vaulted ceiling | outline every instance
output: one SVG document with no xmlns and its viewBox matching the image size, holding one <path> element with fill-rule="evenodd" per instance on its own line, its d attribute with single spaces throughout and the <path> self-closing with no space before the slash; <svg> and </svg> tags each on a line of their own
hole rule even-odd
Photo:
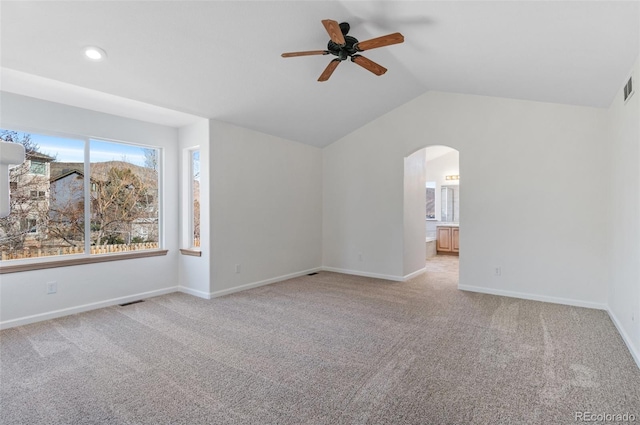
<svg viewBox="0 0 640 425">
<path fill-rule="evenodd" d="M 127 105 L 151 105 L 201 117 L 212 118 L 316 146 L 325 146 L 385 113 L 430 90 L 454 92 L 606 108 L 627 77 L 639 51 L 639 3 L 632 1 L 530 1 L 465 2 L 281 1 L 103 1 L 61 2 L 2 1 L 0 5 L 2 89 L 32 95 L 39 85 L 57 85 L 60 101 L 100 110 L 103 104 L 120 98 L 120 113 L 127 116 Z M 350 35 L 363 40 L 398 31 L 405 35 L 405 43 L 362 53 L 389 70 L 379 78 L 349 61 L 341 64 L 327 83 L 316 81 L 332 56 L 280 57 L 281 52 L 325 49 L 329 37 L 320 22 L 323 18 L 350 22 Z M 83 59 L 81 48 L 87 45 L 97 45 L 106 51 L 109 59 L 96 63 Z M 176 120 L 166 122 L 178 125 L 187 115 L 176 114 Z"/>
</svg>

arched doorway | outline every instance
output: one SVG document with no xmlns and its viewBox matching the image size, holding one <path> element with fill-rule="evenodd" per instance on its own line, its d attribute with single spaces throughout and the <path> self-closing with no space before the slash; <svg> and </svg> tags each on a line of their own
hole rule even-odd
<svg viewBox="0 0 640 425">
<path fill-rule="evenodd" d="M 460 227 L 460 183 L 459 152 L 455 149 L 445 146 L 438 145 L 425 148 L 426 208 L 425 232 L 426 254 L 426 272 L 441 272 L 458 273 L 460 245 L 459 243 Z"/>
<path fill-rule="evenodd" d="M 405 157 L 404 180 L 404 276 L 411 276 L 432 268 L 458 273 L 460 246 L 460 166 L 459 151 L 451 147 L 440 145 L 432 145 L 419 150 Z"/>
</svg>

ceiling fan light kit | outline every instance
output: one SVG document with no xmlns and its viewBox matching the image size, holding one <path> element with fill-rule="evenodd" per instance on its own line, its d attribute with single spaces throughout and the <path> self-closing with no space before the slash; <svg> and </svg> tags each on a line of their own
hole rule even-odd
<svg viewBox="0 0 640 425">
<path fill-rule="evenodd" d="M 348 59 L 378 76 L 383 75 L 387 69 L 365 57 L 359 54 L 360 52 L 390 45 L 402 43 L 404 39 L 403 35 L 399 33 L 394 33 L 361 42 L 354 37 L 347 35 L 350 29 L 350 25 L 345 22 L 339 24 L 335 21 L 331 20 L 322 20 L 322 23 L 330 37 L 326 50 L 320 50 L 296 52 L 284 53 L 281 56 L 286 58 L 289 57 L 332 54 L 336 57 L 328 65 L 320 76 L 318 82 L 327 81 L 340 63 L 341 62 Z"/>
</svg>

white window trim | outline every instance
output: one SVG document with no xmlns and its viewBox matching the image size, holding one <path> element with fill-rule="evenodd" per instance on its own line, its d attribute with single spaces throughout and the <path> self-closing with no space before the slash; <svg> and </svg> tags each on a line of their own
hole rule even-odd
<svg viewBox="0 0 640 425">
<path fill-rule="evenodd" d="M 180 249 L 181 254 L 193 256 L 201 256 L 201 247 L 194 247 L 194 211 L 193 204 L 194 200 L 193 195 L 193 175 L 194 171 L 193 166 L 193 153 L 197 151 L 201 152 L 200 145 L 186 147 L 182 151 L 182 176 L 183 180 L 181 197 L 182 201 L 181 219 L 182 223 L 181 227 L 182 233 L 181 242 L 181 246 L 186 247 Z"/>
</svg>

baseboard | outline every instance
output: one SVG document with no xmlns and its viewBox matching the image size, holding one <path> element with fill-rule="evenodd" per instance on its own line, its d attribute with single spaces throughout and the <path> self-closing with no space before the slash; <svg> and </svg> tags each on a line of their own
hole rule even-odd
<svg viewBox="0 0 640 425">
<path fill-rule="evenodd" d="M 14 327 L 52 319 L 97 309 L 125 303 L 175 292 L 179 290 L 177 286 L 126 296 L 107 300 L 48 312 L 0 322 L 0 329 L 6 329 Z"/>
<path fill-rule="evenodd" d="M 426 267 L 423 267 L 423 268 L 404 276 L 402 281 L 406 281 L 413 278 L 426 272 Z"/>
<path fill-rule="evenodd" d="M 621 325 L 620 322 L 614 313 L 608 308 L 606 310 L 615 326 L 618 332 L 621 336 L 639 369 L 640 367 L 640 353 L 633 344 L 630 338 Z"/>
<path fill-rule="evenodd" d="M 178 291 L 184 293 L 195 296 L 201 298 L 207 299 L 211 299 L 211 293 L 197 290 L 190 288 L 182 286 L 178 286 Z"/>
<path fill-rule="evenodd" d="M 321 271 L 321 267 L 316 267 L 318 268 L 314 268 L 302 271 L 279 276 L 272 278 L 246 284 L 222 290 L 212 292 L 208 294 L 210 298 L 215 298 L 234 293 L 258 287 L 263 286 L 282 281 L 306 275 L 310 273 Z"/>
<path fill-rule="evenodd" d="M 337 268 L 322 266 L 321 271 L 326 271 L 339 273 L 352 275 L 366 277 L 388 280 L 395 281 L 402 281 L 406 280 L 405 277 L 401 276 L 386 275 L 374 273 Z"/>
<path fill-rule="evenodd" d="M 602 310 L 607 310 L 606 304 L 585 301 L 565 298 L 547 296 L 511 291 L 501 290 L 490 288 L 481 287 L 466 285 L 458 285 L 458 289 L 466 291 L 517 298 L 522 299 L 545 302 L 580 307 Z"/>
</svg>

